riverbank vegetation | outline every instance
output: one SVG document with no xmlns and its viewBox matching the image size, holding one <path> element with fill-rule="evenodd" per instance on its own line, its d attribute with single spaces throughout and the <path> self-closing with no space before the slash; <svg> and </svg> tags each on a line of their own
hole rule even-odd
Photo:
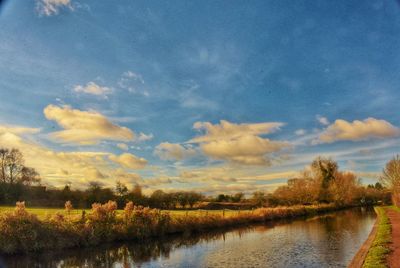
<svg viewBox="0 0 400 268">
<path fill-rule="evenodd" d="M 141 185 L 135 184 L 130 188 L 117 180 L 114 189 L 104 187 L 98 182 L 92 181 L 86 189 L 74 189 L 70 183 L 59 189 L 45 186 L 40 184 L 40 176 L 35 169 L 25 166 L 23 156 L 17 149 L 0 149 L 0 205 L 13 205 L 18 201 L 24 201 L 31 207 L 63 207 L 67 200 L 71 202 L 75 208 L 85 209 L 90 208 L 93 203 L 105 203 L 111 200 L 115 200 L 119 209 L 123 209 L 126 203 L 131 201 L 136 205 L 166 210 L 183 209 L 234 209 L 243 210 L 261 207 L 301 205 L 322 203 L 351 204 L 375 204 L 379 202 L 389 203 L 391 197 L 388 189 L 394 187 L 389 183 L 384 184 L 389 188 L 383 187 L 379 182 L 374 185 L 362 185 L 359 179 L 354 173 L 340 170 L 337 162 L 327 158 L 318 157 L 297 176 L 288 180 L 287 185 L 279 187 L 273 192 L 264 192 L 256 191 L 250 194 L 241 192 L 231 194 L 221 193 L 214 196 L 209 196 L 193 191 L 185 191 L 165 192 L 161 190 L 156 190 L 150 195 L 144 195 Z M 388 172 L 384 174 L 392 174 Z"/>
<path fill-rule="evenodd" d="M 197 215 L 171 215 L 158 209 L 153 209 L 134 205 L 132 202 L 127 203 L 123 212 L 119 214 L 116 213 L 117 206 L 115 201 L 110 201 L 104 204 L 95 203 L 89 212 L 84 212 L 80 215 L 64 215 L 57 213 L 44 219 L 41 219 L 27 211 L 23 202 L 19 202 L 13 212 L 3 213 L 0 218 L 0 253 L 11 253 L 60 249 L 67 248 L 93 246 L 106 242 L 128 240 L 142 240 L 147 238 L 166 235 L 193 232 L 200 232 L 210 229 L 235 226 L 280 219 L 287 219 L 305 216 L 310 216 L 337 210 L 339 206 L 332 204 L 323 204 L 317 205 L 265 208 L 261 208 L 251 211 L 245 211 L 229 217 L 222 215 L 209 214 Z"/>
<path fill-rule="evenodd" d="M 0 163 L 1 174 L 0 195 L 0 203 L 7 204 L 17 200 L 16 207 L 12 212 L 6 208 L 0 209 L 0 252 L 11 253 L 91 246 L 105 242 L 125 240 L 137 240 L 177 233 L 198 232 L 215 228 L 227 227 L 265 221 L 315 215 L 347 207 L 390 202 L 390 192 L 379 183 L 367 186 L 362 185 L 354 173 L 339 170 L 338 164 L 331 159 L 318 157 L 295 178 L 288 180 L 287 184 L 277 188 L 274 192 L 266 193 L 257 191 L 247 196 L 243 193 L 237 193 L 232 195 L 220 194 L 214 197 L 191 191 L 167 192 L 160 190 L 155 191 L 149 196 L 144 195 L 140 186 L 136 185 L 129 191 L 126 185 L 116 181 L 116 189 L 104 188 L 94 181 L 86 190 L 72 189 L 70 184 L 61 189 L 48 189 L 41 185 L 38 173 L 32 169 L 28 172 L 22 172 L 25 168 L 22 155 L 16 150 L 1 149 L 0 155 L 3 159 Z M 53 213 L 44 213 L 45 209 L 28 210 L 24 204 L 36 206 L 50 203 L 57 207 L 65 207 L 62 212 L 53 210 Z M 222 210 L 216 211 L 204 210 L 188 211 L 197 208 L 217 208 Z M 226 212 L 225 207 L 238 209 L 234 212 Z"/>
<path fill-rule="evenodd" d="M 383 268 L 387 267 L 387 257 L 390 252 L 389 244 L 391 243 L 391 227 L 388 216 L 386 214 L 386 207 L 374 207 L 378 217 L 377 230 L 376 235 L 365 259 L 363 266 L 365 268 L 377 268 L 381 267 Z"/>
</svg>

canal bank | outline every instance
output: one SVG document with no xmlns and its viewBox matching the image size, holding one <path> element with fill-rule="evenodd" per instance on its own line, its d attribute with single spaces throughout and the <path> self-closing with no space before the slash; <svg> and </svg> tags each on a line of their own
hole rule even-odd
<svg viewBox="0 0 400 268">
<path fill-rule="evenodd" d="M 370 234 L 350 263 L 349 268 L 357 268 L 364 267 L 368 268 L 385 267 L 397 268 L 400 267 L 400 209 L 397 207 L 392 206 L 388 207 L 376 207 L 375 210 L 377 214 L 377 218 L 373 228 L 372 229 Z"/>
<path fill-rule="evenodd" d="M 33 254 L 10 256 L 4 256 L 3 261 L 6 268 L 23 267 L 86 267 L 100 267 L 104 263 L 108 267 L 172 267 L 297 267 L 346 267 L 368 236 L 376 218 L 374 211 L 366 208 L 356 208 L 332 212 L 317 216 L 293 219 L 289 221 L 270 221 L 266 223 L 226 230 L 221 229 L 209 232 L 171 236 L 149 240 L 144 243 L 129 241 L 117 244 L 102 245 L 95 247 L 57 251 L 48 251 L 38 255 Z"/>
</svg>

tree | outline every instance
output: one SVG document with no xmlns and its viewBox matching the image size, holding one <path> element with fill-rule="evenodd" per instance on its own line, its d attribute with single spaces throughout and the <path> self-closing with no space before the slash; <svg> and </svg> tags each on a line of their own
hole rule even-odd
<svg viewBox="0 0 400 268">
<path fill-rule="evenodd" d="M 167 207 L 166 193 L 163 191 L 161 190 L 157 190 L 152 193 L 151 198 L 150 196 L 152 206 L 155 207 L 165 208 Z"/>
<path fill-rule="evenodd" d="M 235 194 L 231 197 L 233 203 L 234 202 L 241 202 L 244 197 L 244 193 L 240 192 L 239 192 Z"/>
<path fill-rule="evenodd" d="M 130 194 L 129 192 L 126 199 L 133 202 L 133 204 L 138 205 L 147 205 L 146 200 L 146 196 L 143 195 L 141 186 L 139 184 L 135 184 L 135 185 L 131 191 Z"/>
<path fill-rule="evenodd" d="M 131 192 L 134 196 L 138 198 L 142 198 L 142 188 L 139 184 L 135 184 L 135 186 L 133 188 Z"/>
<path fill-rule="evenodd" d="M 380 180 L 384 186 L 388 187 L 392 192 L 392 199 L 394 204 L 398 206 L 400 206 L 400 156 L 398 155 L 392 159 L 388 162 L 383 170 L 381 177 L 380 175 Z"/>
<path fill-rule="evenodd" d="M 22 170 L 24 166 L 24 162 L 22 153 L 17 149 L 12 149 L 8 154 L 6 158 L 6 165 L 8 172 L 7 176 L 8 180 L 7 182 L 11 184 L 15 183 L 18 179 L 18 178 L 21 174 Z"/>
<path fill-rule="evenodd" d="M 21 176 L 19 180 L 17 181 L 25 185 L 30 185 L 39 183 L 41 179 L 39 173 L 33 168 L 23 166 L 21 170 Z"/>
<path fill-rule="evenodd" d="M 329 158 L 318 157 L 311 163 L 311 168 L 314 178 L 315 179 L 320 181 L 321 189 L 320 187 L 319 197 L 319 201 L 322 202 L 329 202 L 330 200 L 328 188 L 329 188 L 330 184 L 334 179 L 336 174 L 338 171 L 338 165 L 336 162 Z"/>
<path fill-rule="evenodd" d="M 231 198 L 227 195 L 223 194 L 219 194 L 216 198 L 215 201 L 218 202 L 228 202 L 230 199 Z"/>
<path fill-rule="evenodd" d="M 192 207 L 193 209 L 194 204 L 202 199 L 202 195 L 198 193 L 194 192 L 190 192 L 186 193 L 187 197 L 187 201 L 191 209 Z"/>
<path fill-rule="evenodd" d="M 115 191 L 118 196 L 121 197 L 125 196 L 128 192 L 128 189 L 125 184 L 124 184 L 119 181 L 118 182 L 117 180 L 116 185 Z"/>
<path fill-rule="evenodd" d="M 10 149 L 0 148 L 0 181 L 4 183 L 13 184 L 21 183 L 19 184 L 29 185 L 40 182 L 40 177 L 38 172 L 34 168 L 26 167 L 24 164 L 24 159 L 22 153 L 17 149 Z"/>
<path fill-rule="evenodd" d="M 356 175 L 350 172 L 337 172 L 333 181 L 330 186 L 330 190 L 331 196 L 334 202 L 338 204 L 350 204 L 353 202 L 358 185 L 359 184 Z"/>
<path fill-rule="evenodd" d="M 9 150 L 4 148 L 0 148 L 0 169 L 1 167 L 0 174 L 0 178 L 2 182 L 6 183 L 7 181 L 6 171 L 7 167 L 7 157 L 9 153 Z"/>
<path fill-rule="evenodd" d="M 176 193 L 175 194 L 175 198 L 177 202 L 182 208 L 185 208 L 188 203 L 188 196 L 183 192 L 178 192 Z"/>
<path fill-rule="evenodd" d="M 262 206 L 266 203 L 266 198 L 265 193 L 260 191 L 257 191 L 253 193 L 252 199 L 253 201 L 256 205 L 261 207 Z"/>
</svg>

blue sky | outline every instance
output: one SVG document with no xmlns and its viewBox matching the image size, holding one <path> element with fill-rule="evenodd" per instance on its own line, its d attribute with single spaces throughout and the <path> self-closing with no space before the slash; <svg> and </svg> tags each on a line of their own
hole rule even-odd
<svg viewBox="0 0 400 268">
<path fill-rule="evenodd" d="M 26 1 L 3 1 L 0 12 L 0 145 L 20 148 L 26 156 L 27 163 L 39 170 L 46 184 L 60 186 L 68 183 L 81 188 L 94 179 L 108 186 L 120 180 L 128 184 L 139 183 L 149 189 L 196 189 L 204 192 L 270 190 L 292 177 L 318 155 L 330 156 L 339 162 L 341 168 L 356 172 L 366 182 L 374 182 L 385 162 L 398 152 L 399 147 L 400 55 L 400 5 L 395 1 L 124 1 L 45 0 Z"/>
</svg>

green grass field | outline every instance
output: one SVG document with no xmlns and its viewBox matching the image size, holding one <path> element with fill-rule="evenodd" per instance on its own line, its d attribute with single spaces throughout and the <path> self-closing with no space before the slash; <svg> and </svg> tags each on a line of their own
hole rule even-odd
<svg viewBox="0 0 400 268">
<path fill-rule="evenodd" d="M 192 216 L 196 216 L 219 215 L 223 215 L 226 217 L 230 217 L 239 215 L 240 213 L 251 212 L 251 210 L 243 210 L 241 211 L 235 210 L 180 210 L 163 210 L 163 212 L 170 213 L 171 216 L 182 217 L 187 216 L 185 215 Z M 27 211 L 33 214 L 35 214 L 41 219 L 43 219 L 54 214 L 59 213 L 67 215 L 66 211 L 62 208 L 27 208 Z M 90 214 L 91 209 L 75 209 L 70 212 L 71 215 L 81 215 L 83 210 Z M 14 211 L 15 207 L 9 206 L 0 206 L 0 213 L 10 212 Z M 116 215 L 124 213 L 123 210 L 118 210 Z"/>
</svg>

